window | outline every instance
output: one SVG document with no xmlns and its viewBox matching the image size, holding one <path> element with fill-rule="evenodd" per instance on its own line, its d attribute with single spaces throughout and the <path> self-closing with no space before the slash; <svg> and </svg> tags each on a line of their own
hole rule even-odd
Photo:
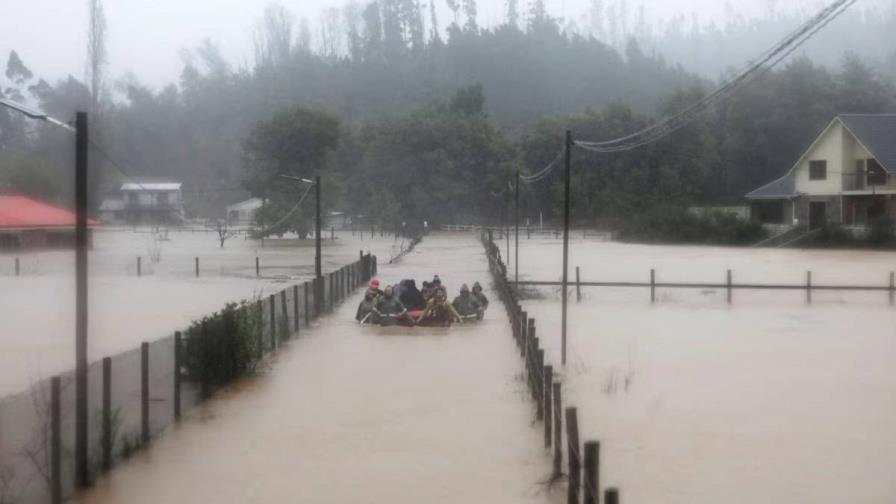
<svg viewBox="0 0 896 504">
<path fill-rule="evenodd" d="M 876 159 L 867 159 L 867 184 L 870 186 L 881 186 L 887 184 L 887 173 Z"/>
<path fill-rule="evenodd" d="M 825 160 L 820 160 L 816 161 L 809 161 L 809 180 L 826 180 L 827 176 L 826 172 L 827 164 Z"/>
</svg>

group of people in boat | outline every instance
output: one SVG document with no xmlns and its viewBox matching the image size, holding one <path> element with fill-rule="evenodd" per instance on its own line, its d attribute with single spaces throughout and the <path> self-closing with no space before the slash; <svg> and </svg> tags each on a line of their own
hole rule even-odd
<svg viewBox="0 0 896 504">
<path fill-rule="evenodd" d="M 356 314 L 356 320 L 360 323 L 388 325 L 401 324 L 408 325 L 449 326 L 453 323 L 475 320 L 482 320 L 489 303 L 479 282 L 474 283 L 472 290 L 465 284 L 461 285 L 460 293 L 452 302 L 448 300 L 447 289 L 437 274 L 432 281 L 424 281 L 419 290 L 414 279 L 406 279 L 393 286 L 389 285 L 380 290 L 380 283 L 378 279 L 372 279 Z"/>
</svg>

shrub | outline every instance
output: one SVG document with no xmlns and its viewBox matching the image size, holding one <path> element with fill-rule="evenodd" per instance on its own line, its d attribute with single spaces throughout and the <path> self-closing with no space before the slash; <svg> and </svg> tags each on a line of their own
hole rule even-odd
<svg viewBox="0 0 896 504">
<path fill-rule="evenodd" d="M 188 379 L 202 384 L 205 394 L 214 387 L 218 387 L 237 379 L 254 373 L 262 357 L 261 316 L 253 303 L 244 301 L 239 304 L 229 303 L 222 311 L 194 322 L 188 331 L 184 343 L 183 359 Z"/>
<path fill-rule="evenodd" d="M 894 219 L 887 217 L 882 217 L 871 220 L 868 237 L 868 242 L 874 246 L 880 246 L 890 244 L 894 242 Z"/>
<path fill-rule="evenodd" d="M 740 219 L 734 214 L 723 212 L 714 212 L 704 215 L 698 215 L 680 207 L 657 207 L 632 216 L 622 221 L 617 230 L 617 238 L 622 241 L 654 243 L 685 243 L 735 245 L 745 245 L 755 243 L 766 237 L 767 233 L 760 223 Z"/>
</svg>

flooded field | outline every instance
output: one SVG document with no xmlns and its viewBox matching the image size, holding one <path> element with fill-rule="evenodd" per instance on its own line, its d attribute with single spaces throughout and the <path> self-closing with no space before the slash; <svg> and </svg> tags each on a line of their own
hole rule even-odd
<svg viewBox="0 0 896 504">
<path fill-rule="evenodd" d="M 578 406 L 582 438 L 601 440 L 602 481 L 621 488 L 626 502 L 673 503 L 753 502 L 760 495 L 774 501 L 829 503 L 842 502 L 887 503 L 896 501 L 891 469 L 896 463 L 896 371 L 896 312 L 885 293 L 815 292 L 810 306 L 804 292 L 735 291 L 733 305 L 727 305 L 725 290 L 657 290 L 657 303 L 651 305 L 649 289 L 587 288 L 580 304 L 570 288 L 568 364 L 563 372 L 566 399 Z M 735 282 L 804 284 L 807 270 L 812 270 L 814 283 L 887 285 L 889 272 L 896 269 L 896 257 L 890 252 L 779 250 L 630 245 L 578 239 L 571 242 L 571 272 L 580 265 L 584 281 L 648 281 L 650 268 L 656 268 L 658 281 L 724 282 L 726 268 L 734 270 Z M 560 364 L 560 289 L 544 288 L 529 293 L 541 298 L 524 300 L 524 307 L 537 319 L 538 333 L 550 362 Z M 562 248 L 560 240 L 521 240 L 520 280 L 557 280 L 561 274 Z"/>
<path fill-rule="evenodd" d="M 147 230 L 98 230 L 94 236 L 94 246 L 89 255 L 90 288 L 89 351 L 91 361 L 138 347 L 140 342 L 160 339 L 231 302 L 247 299 L 281 289 L 286 281 L 299 281 L 313 277 L 314 257 L 314 240 L 266 240 L 264 249 L 259 242 L 238 237 L 230 238 L 221 249 L 215 233 L 170 232 L 161 239 Z M 0 348 L 0 396 L 21 391 L 41 378 L 74 368 L 74 255 L 72 251 L 48 251 L 16 255 L 0 254 Z M 346 232 L 336 234 L 336 240 L 324 240 L 323 248 L 325 272 L 356 260 L 360 250 L 371 251 L 386 262 L 400 243 L 389 237 L 371 239 Z M 14 276 L 14 257 L 20 257 L 21 277 Z M 195 276 L 195 257 L 200 257 L 200 277 Z M 260 259 L 261 275 L 256 277 L 255 257 Z M 141 256 L 141 277 L 137 277 L 137 256 Z M 150 257 L 158 253 L 156 262 Z"/>
<path fill-rule="evenodd" d="M 278 354 L 267 374 L 230 389 L 195 410 L 180 425 L 168 429 L 156 443 L 121 466 L 77 500 L 87 503 L 213 502 L 217 503 L 276 502 L 350 503 L 487 502 L 493 503 L 556 502 L 556 497 L 539 484 L 549 472 L 548 456 L 541 450 L 542 428 L 531 423 L 533 410 L 520 379 L 521 368 L 502 308 L 496 302 L 482 324 L 445 329 L 360 327 L 352 320 L 360 291 L 332 315 L 324 318 Z M 397 265 L 381 265 L 379 278 L 385 283 L 395 283 L 404 278 L 426 279 L 438 273 L 454 296 L 462 283 L 479 280 L 487 284 L 487 267 L 480 243 L 471 237 L 432 237 Z"/>
</svg>

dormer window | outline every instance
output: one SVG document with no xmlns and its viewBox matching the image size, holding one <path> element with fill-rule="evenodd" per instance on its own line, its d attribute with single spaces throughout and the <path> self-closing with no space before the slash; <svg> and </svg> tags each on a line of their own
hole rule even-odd
<svg viewBox="0 0 896 504">
<path fill-rule="evenodd" d="M 826 180 L 827 176 L 827 162 L 824 160 L 815 160 L 809 162 L 809 180 L 815 181 L 822 180 Z"/>
</svg>

